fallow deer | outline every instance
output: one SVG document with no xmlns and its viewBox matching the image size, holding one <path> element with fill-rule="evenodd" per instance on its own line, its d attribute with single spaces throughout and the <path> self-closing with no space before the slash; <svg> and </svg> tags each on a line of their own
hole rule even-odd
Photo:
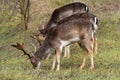
<svg viewBox="0 0 120 80">
<path fill-rule="evenodd" d="M 89 21 L 93 24 L 94 28 L 93 26 L 94 30 L 93 28 L 94 32 L 94 53 L 97 54 L 97 43 L 96 32 L 98 28 L 97 23 L 98 25 L 98 18 L 94 15 L 88 12 L 84 12 L 86 13 L 77 13 L 70 16 L 66 18 L 65 18 L 57 23 L 58 24 L 60 24 L 64 22 L 64 21 L 71 20 L 78 18 L 81 18 L 85 21 Z"/>
<path fill-rule="evenodd" d="M 47 35 L 47 34 L 51 28 L 56 26 L 56 25 L 59 21 L 72 15 L 78 13 L 88 12 L 89 10 L 88 6 L 83 3 L 77 2 L 73 3 L 71 3 L 63 6 L 54 10 L 50 19 L 47 24 L 44 28 L 45 29 L 40 30 L 40 31 L 44 36 Z"/>
<path fill-rule="evenodd" d="M 78 2 L 74 2 L 76 3 L 71 3 L 63 6 L 54 10 L 50 19 L 44 29 L 40 30 L 41 34 L 42 33 L 45 37 L 51 28 L 56 26 L 59 21 L 74 14 L 79 13 L 88 12 L 89 10 L 88 6 L 86 4 Z M 70 51 L 70 45 L 65 47 L 64 57 L 69 57 Z"/>
<path fill-rule="evenodd" d="M 38 67 L 39 69 L 41 60 L 45 59 L 50 53 L 51 51 L 55 50 L 55 54 L 52 67 L 52 71 L 55 67 L 56 62 L 57 60 L 57 66 L 56 70 L 60 70 L 60 58 L 62 50 L 62 48 L 73 43 L 77 42 L 82 48 L 84 52 L 84 57 L 81 65 L 80 68 L 84 68 L 87 55 L 90 54 L 90 69 L 94 68 L 93 55 L 93 49 L 94 33 L 94 27 L 92 22 L 84 20 L 85 19 L 79 18 L 75 18 L 71 20 L 67 19 L 64 21 L 57 24 L 57 27 L 55 27 L 51 28 L 44 41 L 40 48 L 32 55 L 28 54 L 20 44 L 14 45 L 11 46 L 16 47 L 16 48 L 23 51 L 25 55 L 27 55 L 29 58 L 34 68 Z"/>
<path fill-rule="evenodd" d="M 57 24 L 59 24 L 67 20 L 71 20 L 77 18 L 82 18 L 83 20 L 92 22 L 94 27 L 93 26 L 94 30 L 94 53 L 98 54 L 97 53 L 97 44 L 96 31 L 98 27 L 97 26 L 98 22 L 98 18 L 94 15 L 88 12 L 84 12 L 82 13 L 77 13 L 65 18 L 64 19 L 59 21 Z M 69 58 L 70 49 L 70 45 L 66 47 L 65 46 L 65 50 L 64 57 L 66 57 L 66 54 Z"/>
</svg>

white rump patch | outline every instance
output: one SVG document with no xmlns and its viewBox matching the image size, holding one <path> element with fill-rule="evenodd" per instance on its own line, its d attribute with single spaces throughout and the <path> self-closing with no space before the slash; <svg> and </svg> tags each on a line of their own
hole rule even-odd
<svg viewBox="0 0 120 80">
<path fill-rule="evenodd" d="M 97 17 L 94 17 L 94 21 L 93 24 L 95 30 L 93 31 L 96 32 L 97 28 L 98 30 L 97 21 Z"/>
<path fill-rule="evenodd" d="M 94 23 L 97 24 L 97 17 L 94 18 Z"/>
<path fill-rule="evenodd" d="M 98 28 L 97 24 L 93 23 L 93 24 L 95 31 L 95 33 Z"/>
<path fill-rule="evenodd" d="M 86 8 L 86 13 L 88 11 L 88 7 L 86 6 L 85 10 Z"/>
</svg>

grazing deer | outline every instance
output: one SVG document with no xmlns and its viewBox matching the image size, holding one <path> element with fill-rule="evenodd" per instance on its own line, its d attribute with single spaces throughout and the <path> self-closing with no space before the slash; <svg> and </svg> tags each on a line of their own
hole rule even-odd
<svg viewBox="0 0 120 80">
<path fill-rule="evenodd" d="M 39 31 L 42 33 L 45 37 L 51 28 L 56 26 L 59 21 L 74 14 L 79 13 L 88 12 L 89 10 L 89 8 L 87 7 L 88 6 L 83 3 L 77 2 L 69 4 L 68 4 L 54 10 L 50 19 L 48 22 L 48 23 L 45 27 L 45 28 Z M 65 48 L 64 57 L 69 57 L 70 51 L 70 45 L 66 47 Z"/>
<path fill-rule="evenodd" d="M 83 3 L 77 2 L 74 3 L 68 4 L 54 10 L 50 19 L 47 24 L 44 28 L 45 29 L 40 30 L 40 31 L 44 36 L 47 35 L 47 34 L 51 28 L 56 26 L 59 21 L 74 14 L 79 13 L 88 12 L 89 10 L 89 8 L 87 7 L 88 6 Z"/>
<path fill-rule="evenodd" d="M 32 55 L 28 54 L 20 44 L 14 45 L 11 46 L 16 47 L 16 48 L 23 51 L 25 55 L 27 55 L 29 58 L 34 68 L 38 67 L 39 69 L 41 60 L 45 59 L 50 53 L 51 51 L 55 50 L 55 54 L 52 66 L 52 71 L 55 67 L 56 62 L 57 60 L 57 66 L 56 70 L 60 70 L 60 58 L 62 50 L 62 48 L 73 43 L 77 42 L 83 50 L 84 51 L 84 55 L 82 63 L 80 67 L 80 68 L 84 68 L 86 60 L 87 55 L 89 54 L 90 56 L 90 69 L 94 68 L 93 55 L 93 49 L 94 33 L 94 28 L 93 23 L 89 21 L 85 21 L 84 19 L 80 18 L 75 18 L 71 20 L 69 20 L 69 18 L 64 21 L 57 24 L 57 27 L 55 27 L 51 28 L 44 41 L 43 42 L 43 43 L 39 49 Z"/>
<path fill-rule="evenodd" d="M 94 27 L 94 53 L 98 54 L 97 53 L 97 44 L 96 31 L 98 28 L 97 26 L 98 22 L 98 18 L 94 15 L 88 12 L 84 12 L 82 13 L 77 13 L 65 18 L 64 19 L 59 21 L 57 24 L 59 24 L 67 20 L 71 20 L 77 18 L 82 18 L 83 20 L 92 22 Z M 70 45 L 69 45 L 65 47 L 65 50 L 64 57 L 68 56 L 67 57 L 71 56 L 69 55 L 70 53 Z"/>
<path fill-rule="evenodd" d="M 57 23 L 58 24 L 60 24 L 68 20 L 72 20 L 78 18 L 83 18 L 81 19 L 85 21 L 89 21 L 93 24 L 94 28 L 93 26 L 94 30 L 93 28 L 94 32 L 94 53 L 97 54 L 97 43 L 96 32 L 98 28 L 97 23 L 98 25 L 98 18 L 94 15 L 88 12 L 84 12 L 86 13 L 77 13 L 70 16 L 66 18 L 65 18 Z"/>
</svg>

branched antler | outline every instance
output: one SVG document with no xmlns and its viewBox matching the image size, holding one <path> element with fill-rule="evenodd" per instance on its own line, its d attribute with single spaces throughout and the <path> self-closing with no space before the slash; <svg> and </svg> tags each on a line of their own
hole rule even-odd
<svg viewBox="0 0 120 80">
<path fill-rule="evenodd" d="M 45 40 L 44 39 L 43 37 L 40 37 L 40 35 L 36 33 L 35 32 L 33 36 L 30 37 L 32 38 L 36 40 L 37 40 L 37 41 L 41 47 L 41 41 Z"/>
<path fill-rule="evenodd" d="M 33 66 L 34 70 L 35 69 L 37 65 L 36 60 L 34 56 L 27 53 L 24 49 L 23 43 L 22 45 L 18 43 L 15 45 L 10 45 L 13 47 L 17 48 L 19 50 L 23 51 L 24 55 L 27 55 L 28 57 L 28 58 Z"/>
<path fill-rule="evenodd" d="M 24 48 L 23 44 L 17 43 L 17 45 L 10 45 L 13 47 L 17 48 L 19 50 L 23 51 L 24 55 L 26 55 L 30 58 L 31 58 L 30 54 L 27 53 L 24 49 Z"/>
</svg>

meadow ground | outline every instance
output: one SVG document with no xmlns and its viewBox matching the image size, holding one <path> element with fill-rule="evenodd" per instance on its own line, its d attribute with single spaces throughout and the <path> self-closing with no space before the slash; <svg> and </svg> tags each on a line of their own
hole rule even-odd
<svg viewBox="0 0 120 80">
<path fill-rule="evenodd" d="M 15 15 L 11 18 L 10 19 L 10 14 L 8 10 L 1 12 L 0 13 L 0 80 L 120 80 L 120 4 L 119 6 L 120 0 L 69 0 L 39 0 L 31 0 L 31 15 L 32 13 L 29 23 L 29 30 L 25 31 L 21 29 L 23 28 L 18 24 L 20 23 L 20 19 Z M 32 42 L 30 35 L 32 35 L 32 33 L 36 31 L 36 27 L 44 22 L 47 22 L 50 17 L 51 14 L 54 9 L 65 4 L 73 2 L 74 2 L 78 1 L 85 3 L 90 7 L 90 11 L 98 16 L 99 20 L 99 27 L 97 36 L 98 40 L 98 54 L 93 56 L 95 57 L 94 58 L 95 68 L 92 70 L 89 69 L 89 64 L 90 60 L 88 57 L 86 64 L 85 69 L 81 70 L 79 66 L 82 60 L 83 54 L 82 50 L 81 50 L 77 44 L 75 44 L 71 47 L 71 51 L 70 58 L 61 58 L 61 70 L 59 71 L 54 71 L 56 70 L 51 71 L 50 69 L 52 65 L 52 60 L 53 54 L 49 59 L 42 61 L 41 69 L 37 71 L 32 70 L 32 66 L 29 61 L 25 60 L 28 58 L 25 56 L 21 56 L 22 52 L 11 47 L 10 45 L 15 43 L 18 42 L 23 43 L 25 44 L 25 48 L 29 53 L 34 52 L 34 50 L 30 43 Z"/>
</svg>

